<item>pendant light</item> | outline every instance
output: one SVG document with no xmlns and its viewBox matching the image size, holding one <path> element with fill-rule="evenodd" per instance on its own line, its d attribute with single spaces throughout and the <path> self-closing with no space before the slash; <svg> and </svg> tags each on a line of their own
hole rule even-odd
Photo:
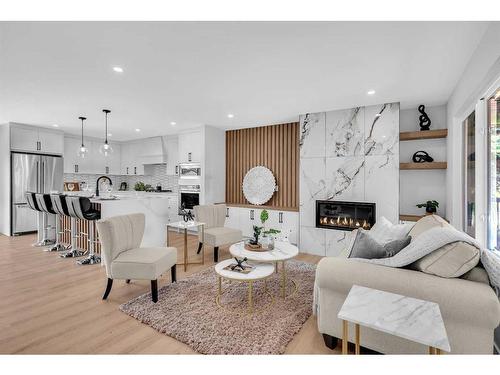
<svg viewBox="0 0 500 375">
<path fill-rule="evenodd" d="M 84 142 L 84 134 L 83 136 L 84 129 L 83 131 L 84 125 L 84 120 L 86 120 L 86 117 L 79 117 L 82 123 L 81 126 L 81 145 L 78 150 L 78 156 L 81 158 L 85 158 L 88 154 L 88 148 L 85 147 Z"/>
<path fill-rule="evenodd" d="M 105 113 L 105 140 L 104 144 L 101 145 L 99 150 L 101 154 L 102 154 L 106 157 L 113 153 L 113 149 L 111 145 L 108 144 L 108 138 L 107 140 L 108 134 L 108 127 L 107 123 L 108 119 L 108 115 L 111 111 L 107 109 L 105 109 L 101 110 Z"/>
</svg>

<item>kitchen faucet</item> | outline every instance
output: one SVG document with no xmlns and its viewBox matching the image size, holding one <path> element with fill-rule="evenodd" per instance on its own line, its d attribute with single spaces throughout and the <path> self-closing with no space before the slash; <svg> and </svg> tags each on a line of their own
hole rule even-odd
<svg viewBox="0 0 500 375">
<path fill-rule="evenodd" d="M 97 181 L 96 182 L 96 189 L 95 196 L 99 196 L 99 184 L 101 179 L 107 179 L 109 181 L 109 185 L 112 185 L 112 183 L 111 179 L 107 176 L 103 176 L 105 175 L 98 177 Z"/>
</svg>

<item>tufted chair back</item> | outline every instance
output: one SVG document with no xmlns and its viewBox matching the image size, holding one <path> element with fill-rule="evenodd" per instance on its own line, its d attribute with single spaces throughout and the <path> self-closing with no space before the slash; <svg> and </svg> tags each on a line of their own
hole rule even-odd
<svg viewBox="0 0 500 375">
<path fill-rule="evenodd" d="M 221 227 L 224 227 L 226 216 L 226 204 L 218 204 L 216 205 L 202 205 L 194 207 L 194 214 L 197 221 L 205 223 L 205 229 Z"/>
<path fill-rule="evenodd" d="M 145 223 L 145 215 L 140 213 L 112 217 L 104 220 L 101 220 L 96 223 L 102 250 L 102 256 L 108 277 L 111 277 L 111 263 L 120 253 L 140 247 L 144 233 Z"/>
</svg>

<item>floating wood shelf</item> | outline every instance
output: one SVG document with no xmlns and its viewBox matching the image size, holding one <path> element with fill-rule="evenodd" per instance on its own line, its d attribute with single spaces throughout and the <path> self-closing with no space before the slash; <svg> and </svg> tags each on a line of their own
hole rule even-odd
<svg viewBox="0 0 500 375">
<path fill-rule="evenodd" d="M 448 129 L 438 129 L 434 130 L 422 131 L 404 132 L 400 132 L 400 141 L 418 140 L 423 139 L 429 139 L 446 138 L 448 133 Z"/>
<path fill-rule="evenodd" d="M 447 169 L 447 162 L 433 162 L 429 163 L 427 162 L 425 163 L 400 163 L 400 170 L 422 170 L 441 169 Z"/>
<path fill-rule="evenodd" d="M 399 217 L 400 220 L 403 221 L 412 221 L 416 222 L 417 221 L 423 217 L 425 216 L 423 215 L 404 215 L 400 214 Z"/>
</svg>

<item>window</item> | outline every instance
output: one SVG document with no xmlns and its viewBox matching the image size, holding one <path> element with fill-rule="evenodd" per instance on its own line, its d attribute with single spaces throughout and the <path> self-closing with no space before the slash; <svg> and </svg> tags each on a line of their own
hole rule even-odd
<svg viewBox="0 0 500 375">
<path fill-rule="evenodd" d="M 464 217 L 465 221 L 464 226 L 466 233 L 473 237 L 475 237 L 475 177 L 475 112 L 473 112 L 463 121 L 464 137 L 464 152 L 465 156 L 464 165 L 464 183 L 465 213 Z"/>
<path fill-rule="evenodd" d="M 489 149 L 488 156 L 488 223 L 487 234 L 488 242 L 487 246 L 491 249 L 500 249 L 500 233 L 499 229 L 500 215 L 500 88 L 494 95 L 489 98 L 487 103 L 488 109 L 487 119 L 488 123 L 488 145 Z"/>
</svg>

